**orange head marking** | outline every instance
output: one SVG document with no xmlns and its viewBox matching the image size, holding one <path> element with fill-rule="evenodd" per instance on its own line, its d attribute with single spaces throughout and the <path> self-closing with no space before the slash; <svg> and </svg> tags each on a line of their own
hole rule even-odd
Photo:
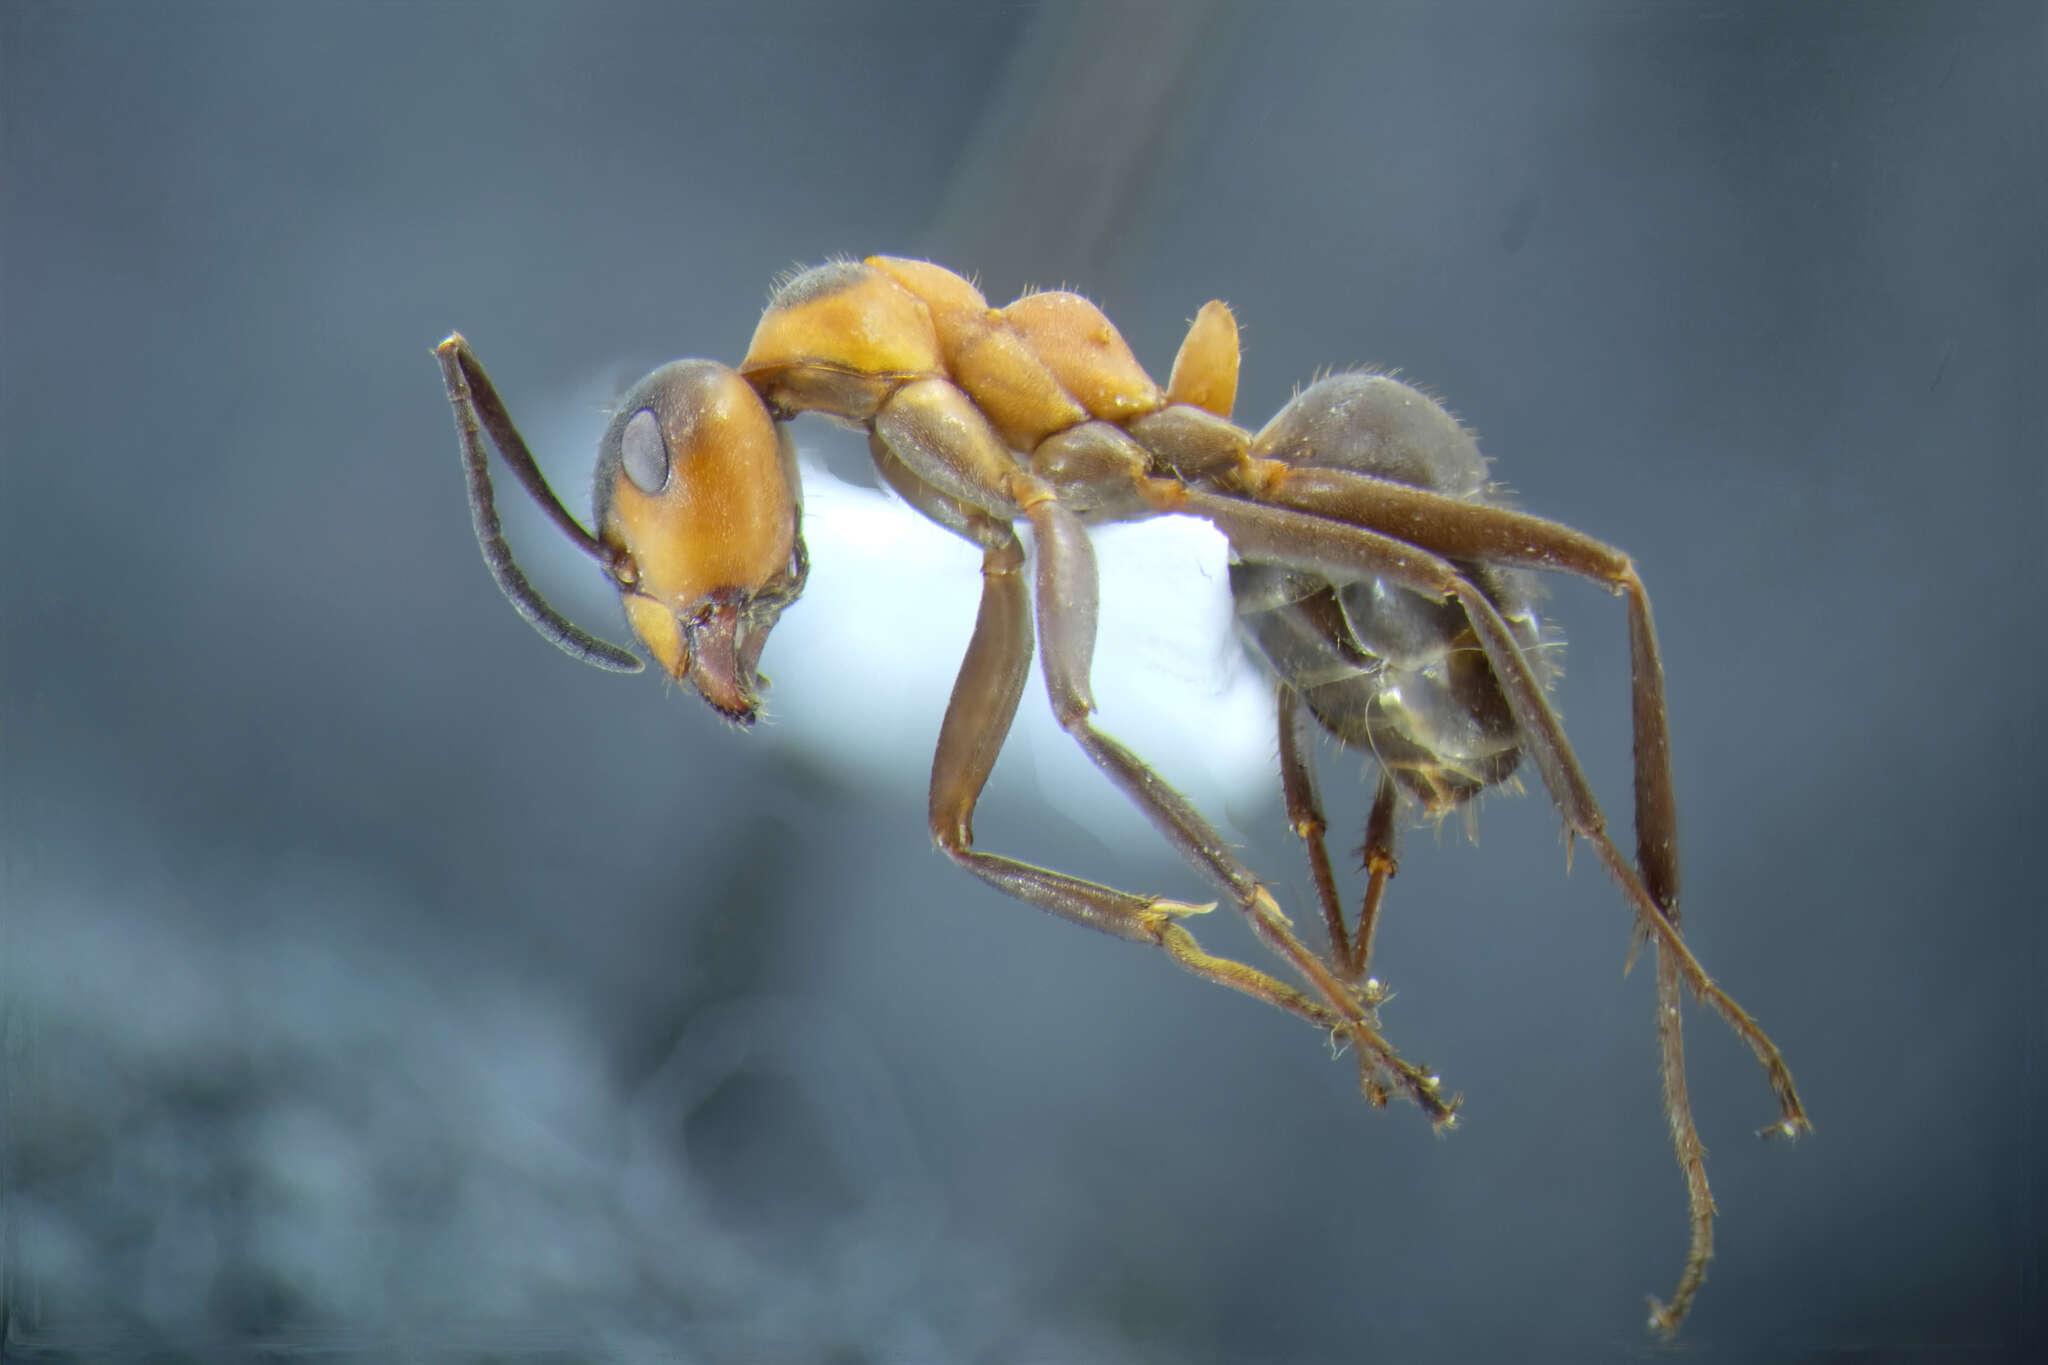
<svg viewBox="0 0 2048 1365">
<path fill-rule="evenodd" d="M 718 712 L 741 724 L 751 724 L 759 709 L 758 657 L 780 612 L 801 590 L 804 564 L 798 490 L 792 453 L 759 395 L 738 373 L 714 361 L 686 360 L 667 364 L 626 394 L 599 447 L 595 497 L 599 538 L 614 556 L 611 571 L 635 631 L 671 677 L 690 683 Z"/>
</svg>

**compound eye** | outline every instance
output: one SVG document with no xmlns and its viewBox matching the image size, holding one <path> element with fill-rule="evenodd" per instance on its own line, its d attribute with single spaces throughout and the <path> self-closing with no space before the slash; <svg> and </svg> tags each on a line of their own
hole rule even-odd
<svg viewBox="0 0 2048 1365">
<path fill-rule="evenodd" d="M 669 478 L 670 459 L 660 421 L 652 409 L 642 409 L 630 418 L 621 436 L 621 455 L 624 470 L 635 486 L 644 493 L 658 494 Z"/>
</svg>

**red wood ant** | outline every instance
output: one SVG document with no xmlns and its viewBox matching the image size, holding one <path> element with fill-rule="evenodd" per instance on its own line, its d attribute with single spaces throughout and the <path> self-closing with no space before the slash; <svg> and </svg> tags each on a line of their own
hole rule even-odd
<svg viewBox="0 0 2048 1365">
<path fill-rule="evenodd" d="M 1681 982 L 1721 1015 L 1758 1057 L 1780 1102 L 1776 1133 L 1809 1127 L 1787 1065 L 1759 1025 L 1703 971 L 1679 932 L 1675 813 L 1662 670 L 1647 594 L 1628 556 L 1575 530 L 1497 504 L 1473 437 L 1433 399 L 1385 374 L 1339 373 L 1307 387 L 1255 436 L 1231 422 L 1240 362 L 1235 320 L 1221 301 L 1200 309 L 1161 390 L 1098 308 L 1072 292 L 1033 292 L 998 310 L 966 279 L 931 263 L 881 256 L 806 269 L 777 288 L 738 370 L 704 359 L 664 365 L 625 394 L 599 446 L 593 535 L 554 496 L 467 342 L 453 334 L 437 348 L 466 466 L 475 528 L 490 570 L 513 605 L 557 647 L 600 668 L 635 671 L 641 660 L 561 618 L 515 566 L 495 512 L 482 432 L 554 523 L 605 569 L 640 640 L 665 671 L 742 727 L 758 716 L 762 646 L 808 575 L 789 418 L 812 411 L 864 428 L 880 478 L 927 517 L 982 549 L 983 590 L 976 624 L 941 727 L 929 793 L 932 835 L 953 861 L 1015 899 L 1115 936 L 1160 947 L 1184 969 L 1293 1013 L 1354 1045 L 1365 1095 L 1378 1106 L 1398 1087 L 1441 1129 L 1455 1122 L 1437 1076 L 1404 1060 L 1379 1033 L 1380 984 L 1366 975 L 1378 909 L 1394 864 L 1395 811 L 1404 799 L 1440 816 L 1506 779 L 1530 756 L 1574 837 L 1586 841 L 1621 889 L 1655 955 L 1664 1100 L 1690 1202 L 1690 1252 L 1669 1304 L 1653 1303 L 1652 1324 L 1670 1332 L 1689 1309 L 1711 1255 L 1713 1206 L 1686 1090 L 1679 1004 Z M 1090 678 L 1099 584 L 1086 523 L 1171 514 L 1206 518 L 1229 538 L 1239 622 L 1278 680 L 1281 771 L 1291 823 L 1306 847 L 1326 922 L 1327 955 L 1305 946 L 1270 893 L 1187 800 L 1094 722 Z M 1210 908 L 1111 888 L 975 847 L 973 811 L 1011 727 L 1035 652 L 1059 723 L 1189 862 L 1222 890 L 1301 985 L 1202 950 L 1182 921 Z M 1590 577 L 1624 598 L 1632 647 L 1636 861 L 1623 858 L 1551 705 L 1530 569 Z M 1308 717 L 1340 742 L 1374 757 L 1381 773 L 1364 840 L 1368 883 L 1356 928 L 1348 927 L 1330 863 L 1310 759 Z M 1019 521 L 1036 547 L 1031 588 Z"/>
</svg>

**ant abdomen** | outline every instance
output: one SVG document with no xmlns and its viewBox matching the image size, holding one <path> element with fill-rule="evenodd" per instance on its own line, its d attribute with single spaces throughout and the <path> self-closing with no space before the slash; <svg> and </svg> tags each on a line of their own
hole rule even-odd
<svg viewBox="0 0 2048 1365">
<path fill-rule="evenodd" d="M 1522 757 L 1517 724 L 1461 605 L 1376 577 L 1344 579 L 1254 560 L 1233 564 L 1230 574 L 1241 630 L 1280 679 L 1293 687 L 1325 730 L 1345 745 L 1372 755 L 1405 793 L 1433 816 L 1441 815 L 1512 775 Z M 1485 462 L 1471 436 L 1444 408 L 1419 391 L 1383 374 L 1349 373 L 1331 376 L 1302 391 L 1257 435 L 1250 454 L 1301 468 L 1340 468 L 1480 503 L 1490 501 Z M 1543 628 L 1532 606 L 1537 585 L 1524 571 L 1462 563 L 1458 566 L 1500 610 L 1541 681 L 1549 680 L 1556 648 L 1540 649 Z"/>
</svg>

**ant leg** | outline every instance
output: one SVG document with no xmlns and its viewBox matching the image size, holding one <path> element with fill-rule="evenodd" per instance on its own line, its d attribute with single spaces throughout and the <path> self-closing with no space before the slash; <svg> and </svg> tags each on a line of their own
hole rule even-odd
<svg viewBox="0 0 2048 1365">
<path fill-rule="evenodd" d="M 1447 560 L 1415 544 L 1328 517 L 1170 484 L 1162 492 L 1154 482 L 1149 499 L 1158 509 L 1201 516 L 1219 526 L 1246 557 L 1315 570 L 1335 568 L 1382 577 L 1419 590 L 1458 598 L 1478 635 L 1528 750 L 1570 831 L 1590 844 L 1634 910 L 1640 931 L 1670 954 L 1686 987 L 1720 1014 L 1759 1059 L 1780 1103 L 1782 1132 L 1789 1136 L 1809 1127 L 1788 1068 L 1775 1045 L 1746 1011 L 1709 977 L 1635 867 L 1623 858 L 1606 833 L 1605 818 L 1539 682 L 1491 601 Z M 1637 763 L 1661 771 L 1663 780 L 1651 782 L 1653 806 L 1659 786 L 1668 800 L 1668 744 L 1662 742 L 1662 700 L 1642 708 L 1646 715 L 1640 728 L 1658 742 Z M 1633 648 L 1639 690 L 1662 680 L 1646 603 L 1631 617 L 1644 627 Z M 1663 836 L 1649 839 L 1649 863 L 1656 868 L 1670 867 L 1671 824 L 1652 820 Z M 1428 497 L 1458 509 L 1497 512 L 1433 495 Z M 1533 561 L 1474 551 L 1471 556 L 1526 564 Z"/>
<path fill-rule="evenodd" d="M 1302 840 L 1322 907 L 1334 965 L 1348 980 L 1352 951 L 1342 905 L 1326 845 L 1327 826 L 1315 782 L 1311 756 L 1304 744 L 1304 710 L 1298 692 L 1283 680 L 1278 685 L 1277 708 L 1280 771 L 1289 823 L 1297 837 Z"/>
<path fill-rule="evenodd" d="M 905 383 L 877 411 L 870 432 L 936 498 L 950 499 L 1000 522 L 1026 516 L 1033 527 L 1038 560 L 1037 605 L 1044 671 L 1056 716 L 1087 752 L 1189 860 L 1227 889 L 1263 939 L 1310 985 L 1356 1044 L 1366 1096 L 1378 1103 L 1386 1093 L 1376 1071 L 1392 1073 L 1439 1128 L 1451 1122 L 1456 1106 L 1439 1098 L 1437 1079 L 1406 1062 L 1378 1035 L 1359 1000 L 1295 937 L 1274 899 L 1230 853 L 1221 838 L 1183 798 L 1132 754 L 1086 721 L 1094 706 L 1087 682 L 1096 628 L 1097 580 L 1092 548 L 1080 521 L 1043 480 L 1017 462 L 970 399 L 948 381 L 934 377 Z M 1062 914 L 1103 907 L 1096 899 L 1066 908 L 1032 897 L 1050 873 L 1038 870 L 1013 877 L 1012 893 Z M 1000 734 L 986 721 L 977 726 L 968 718 L 977 706 L 975 689 L 965 683 L 949 708 L 948 727 L 956 710 L 969 734 Z M 1028 648 L 1019 656 L 1012 647 L 1009 666 L 1028 667 Z M 1174 952 L 1176 926 L 1161 944 Z M 971 647 L 969 663 L 981 668 Z"/>
<path fill-rule="evenodd" d="M 1704 1165 L 1704 1149 L 1691 1111 L 1684 1062 L 1680 1000 L 1681 959 L 1698 969 L 1678 934 L 1674 914 L 1667 917 L 1645 887 L 1629 876 L 1630 869 L 1603 830 L 1604 820 L 1540 686 L 1491 602 L 1475 587 L 1461 580 L 1457 594 L 1480 638 L 1524 738 L 1570 828 L 1587 837 L 1618 883 L 1656 908 L 1655 920 L 1669 931 L 1657 941 L 1657 1007 L 1663 1098 L 1677 1158 L 1687 1184 L 1690 1244 L 1686 1262 L 1669 1304 L 1651 1298 L 1650 1325 L 1668 1334 L 1676 1331 L 1703 1281 L 1712 1254 L 1714 1205 Z M 1789 1135 L 1809 1126 L 1788 1068 L 1763 1032 L 1732 998 L 1708 981 L 1715 997 L 1708 997 L 1758 1053 L 1781 1103 L 1781 1130 Z"/>
<path fill-rule="evenodd" d="M 1604 818 L 1539 682 L 1491 600 L 1447 562 L 1414 545 L 1356 527 L 1278 507 L 1244 503 L 1222 496 L 1189 491 L 1178 501 L 1216 522 L 1246 554 L 1287 563 L 1318 555 L 1327 564 L 1368 572 L 1457 599 L 1478 636 L 1522 736 L 1570 830 L 1590 843 L 1636 911 L 1640 930 L 1658 946 L 1658 1030 L 1665 1109 L 1688 1192 L 1691 1237 L 1688 1258 L 1670 1304 L 1652 1302 L 1652 1325 L 1667 1332 L 1675 1330 L 1702 1282 L 1712 1250 L 1713 1203 L 1704 1168 L 1704 1153 L 1690 1109 L 1685 1078 L 1679 998 L 1680 978 L 1718 1011 L 1759 1057 L 1781 1105 L 1780 1130 L 1789 1135 L 1809 1126 L 1788 1069 L 1776 1047 L 1747 1013 L 1705 974 L 1664 908 L 1606 835 Z M 1632 650 L 1637 663 L 1639 696 L 1646 670 L 1656 670 L 1657 659 L 1645 604 L 1630 618 L 1646 627 Z M 1668 857 L 1670 825 L 1664 825 L 1665 847 L 1648 855 L 1652 868 Z M 1655 708 L 1661 725 L 1661 686 Z"/>
<path fill-rule="evenodd" d="M 1663 1096 L 1676 1154 L 1688 1187 L 1689 1250 L 1680 1278 L 1668 1303 L 1650 1297 L 1650 1325 L 1668 1335 L 1675 1333 L 1705 1279 L 1707 1264 L 1713 1254 L 1714 1219 L 1716 1210 L 1704 1167 L 1705 1150 L 1692 1117 L 1684 1065 L 1679 970 L 1672 954 L 1659 948 L 1656 953 L 1658 1029 Z M 1794 1121 L 1782 1120 L 1788 1132 Z M 1806 1124 L 1802 1111 L 1797 1123 Z"/>
<path fill-rule="evenodd" d="M 1679 923 L 1675 801 L 1669 755 L 1669 737 L 1662 666 L 1646 591 L 1627 554 L 1569 527 L 1518 511 L 1465 501 L 1431 491 L 1347 471 L 1300 468 L 1277 461 L 1251 461 L 1232 480 L 1260 503 L 1309 513 L 1389 535 L 1452 560 L 1474 561 L 1566 573 L 1598 581 L 1626 598 L 1631 649 L 1635 814 L 1638 868 L 1647 891 L 1673 925 Z"/>
<path fill-rule="evenodd" d="M 1568 573 L 1604 583 L 1626 599 L 1630 641 L 1637 862 L 1631 870 L 1605 833 L 1605 820 L 1542 689 L 1530 673 L 1524 657 L 1485 595 L 1453 572 L 1454 591 L 1466 607 L 1545 782 L 1574 832 L 1587 839 L 1639 912 L 1639 932 L 1662 943 L 1689 987 L 1725 1018 L 1763 1063 L 1780 1103 L 1782 1121 L 1771 1130 L 1790 1137 L 1811 1129 L 1783 1058 L 1748 1014 L 1706 976 L 1679 936 L 1676 818 L 1662 663 L 1647 592 L 1628 555 L 1584 534 L 1545 519 L 1351 473 L 1281 466 L 1263 471 L 1262 500 L 1357 527 L 1395 530 L 1407 544 L 1450 557 Z M 1660 1033 L 1667 1056 L 1679 1050 L 1674 996 L 1660 1007 Z"/>
<path fill-rule="evenodd" d="M 1273 896 L 1233 854 L 1224 840 L 1184 797 L 1132 752 L 1094 726 L 1089 718 L 1095 708 L 1089 681 L 1096 626 L 1097 571 L 1087 533 L 1074 512 L 1045 489 L 1035 498 L 1019 498 L 1034 533 L 1038 562 L 1037 605 L 1042 640 L 1041 662 L 1055 716 L 1094 761 L 1194 865 L 1229 894 L 1267 945 L 1293 967 L 1341 1017 L 1358 1050 L 1366 1093 L 1377 1103 L 1385 1092 L 1377 1071 L 1389 1072 L 1439 1129 L 1453 1123 L 1458 1101 L 1441 1099 L 1438 1078 L 1400 1058 L 1378 1033 L 1360 997 L 1296 937 Z"/>
<path fill-rule="evenodd" d="M 935 839 L 951 859 L 998 890 L 1062 918 L 1131 941 L 1157 945 L 1189 972 L 1297 1015 L 1325 1031 L 1343 1027 L 1344 1020 L 1300 992 L 1248 966 L 1206 953 L 1177 920 L 1209 908 L 1124 892 L 974 848 L 972 822 L 975 807 L 1004 744 L 1030 670 L 1033 638 L 1022 548 L 1010 526 L 931 487 L 910 471 L 878 436 L 870 436 L 870 449 L 882 477 L 925 515 L 984 548 L 984 588 L 974 631 L 943 721 L 934 760 L 929 818 Z"/>
<path fill-rule="evenodd" d="M 1384 769 L 1380 775 L 1375 800 L 1369 816 L 1364 839 L 1360 852 L 1369 881 L 1362 902 L 1359 925 L 1354 941 L 1353 976 L 1362 975 L 1370 962 L 1379 910 L 1388 882 L 1397 871 L 1397 861 L 1394 855 L 1396 832 L 1394 820 L 1399 792 Z"/>
<path fill-rule="evenodd" d="M 1369 877 L 1355 937 L 1348 931 L 1326 844 L 1327 825 L 1316 786 L 1312 755 L 1313 725 L 1296 689 L 1282 681 L 1278 698 L 1279 763 L 1290 826 L 1303 842 L 1324 912 L 1334 966 L 1345 981 L 1358 989 L 1369 963 L 1376 921 L 1386 882 L 1395 873 L 1393 816 L 1398 791 L 1382 771 L 1362 850 Z M 1370 983 L 1364 985 L 1370 1003 L 1379 1003 Z"/>
</svg>

